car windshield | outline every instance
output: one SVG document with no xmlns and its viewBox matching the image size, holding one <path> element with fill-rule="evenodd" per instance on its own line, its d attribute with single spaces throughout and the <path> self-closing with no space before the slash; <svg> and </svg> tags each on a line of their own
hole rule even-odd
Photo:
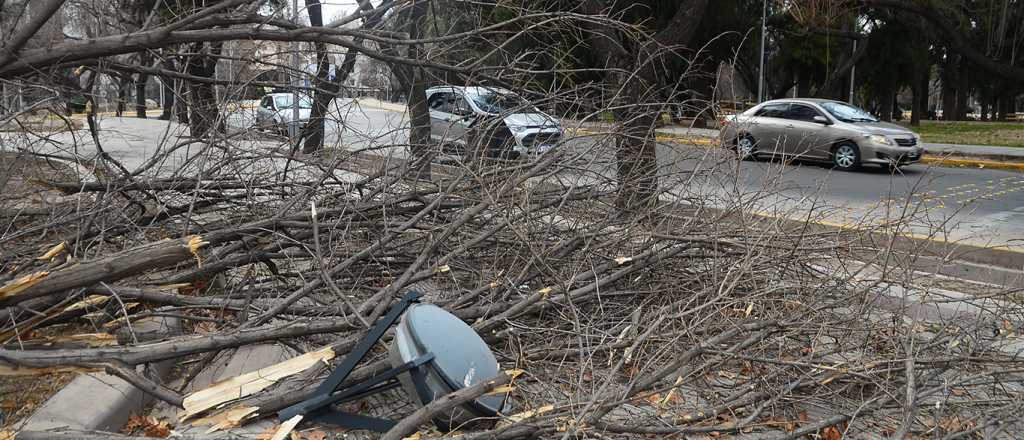
<svg viewBox="0 0 1024 440">
<path fill-rule="evenodd" d="M 478 95 L 471 95 L 471 98 L 478 107 L 485 112 L 494 114 L 510 112 L 525 113 L 536 111 L 533 106 L 523 99 L 516 95 L 509 93 L 486 93 Z"/>
<path fill-rule="evenodd" d="M 878 120 L 866 111 L 857 107 L 843 103 L 835 102 L 827 102 L 819 104 L 838 120 L 849 123 L 858 122 L 878 122 Z"/>
<path fill-rule="evenodd" d="M 293 99 L 292 95 L 279 95 L 274 98 L 277 108 L 280 109 L 292 108 L 293 104 L 292 105 Z M 311 100 L 307 97 L 300 97 L 299 103 L 299 107 L 303 109 L 312 109 L 312 104 Z"/>
</svg>

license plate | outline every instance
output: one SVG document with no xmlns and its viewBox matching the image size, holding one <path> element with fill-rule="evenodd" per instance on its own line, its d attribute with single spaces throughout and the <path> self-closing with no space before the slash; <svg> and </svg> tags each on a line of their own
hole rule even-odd
<svg viewBox="0 0 1024 440">
<path fill-rule="evenodd" d="M 543 153 L 548 151 L 552 149 L 556 145 L 552 144 L 541 144 L 537 149 L 538 152 Z"/>
</svg>

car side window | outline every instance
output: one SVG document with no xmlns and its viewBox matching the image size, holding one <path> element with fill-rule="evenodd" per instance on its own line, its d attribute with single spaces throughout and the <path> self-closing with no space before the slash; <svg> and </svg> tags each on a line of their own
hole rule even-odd
<svg viewBox="0 0 1024 440">
<path fill-rule="evenodd" d="M 428 105 L 431 110 L 439 111 L 441 112 L 450 113 L 450 106 L 448 105 L 449 97 L 450 93 L 439 92 L 441 93 L 436 93 L 431 96 L 428 101 Z"/>
<path fill-rule="evenodd" d="M 789 104 L 769 104 L 771 105 L 765 105 L 754 115 L 760 117 L 781 118 L 785 118 L 789 108 Z"/>
<path fill-rule="evenodd" d="M 452 95 L 453 100 L 451 113 L 461 116 L 467 116 L 473 114 L 471 107 L 463 96 L 455 94 Z"/>
<path fill-rule="evenodd" d="M 808 122 L 814 122 L 814 118 L 817 116 L 823 116 L 816 110 L 809 106 L 797 104 L 792 104 L 786 115 L 786 119 Z"/>
<path fill-rule="evenodd" d="M 271 101 L 271 97 L 264 97 L 261 103 L 261 107 L 268 109 L 272 109 Z"/>
</svg>

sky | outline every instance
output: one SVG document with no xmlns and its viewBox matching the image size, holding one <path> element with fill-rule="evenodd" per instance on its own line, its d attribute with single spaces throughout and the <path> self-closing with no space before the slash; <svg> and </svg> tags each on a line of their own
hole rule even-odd
<svg viewBox="0 0 1024 440">
<path fill-rule="evenodd" d="M 324 22 L 327 23 L 351 13 L 351 12 L 355 10 L 357 3 L 353 0 L 326 0 L 322 2 L 322 10 L 324 18 Z"/>
</svg>

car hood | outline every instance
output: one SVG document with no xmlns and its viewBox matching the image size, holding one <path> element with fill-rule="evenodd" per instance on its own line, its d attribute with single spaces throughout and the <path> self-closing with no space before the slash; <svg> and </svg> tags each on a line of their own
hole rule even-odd
<svg viewBox="0 0 1024 440">
<path fill-rule="evenodd" d="M 286 109 L 282 109 L 277 112 L 283 121 L 291 121 L 293 118 L 293 109 L 288 108 Z M 307 109 L 299 108 L 299 120 L 308 120 L 310 117 L 311 109 Z"/>
<path fill-rule="evenodd" d="M 902 126 L 891 123 L 879 121 L 880 122 L 862 122 L 850 123 L 850 125 L 854 125 L 866 133 L 872 134 L 893 136 L 894 135 L 913 135 L 912 131 Z"/>
<path fill-rule="evenodd" d="M 546 127 L 559 127 L 559 123 L 546 114 L 540 113 L 516 113 L 506 115 L 502 118 L 508 126 Z"/>
</svg>

